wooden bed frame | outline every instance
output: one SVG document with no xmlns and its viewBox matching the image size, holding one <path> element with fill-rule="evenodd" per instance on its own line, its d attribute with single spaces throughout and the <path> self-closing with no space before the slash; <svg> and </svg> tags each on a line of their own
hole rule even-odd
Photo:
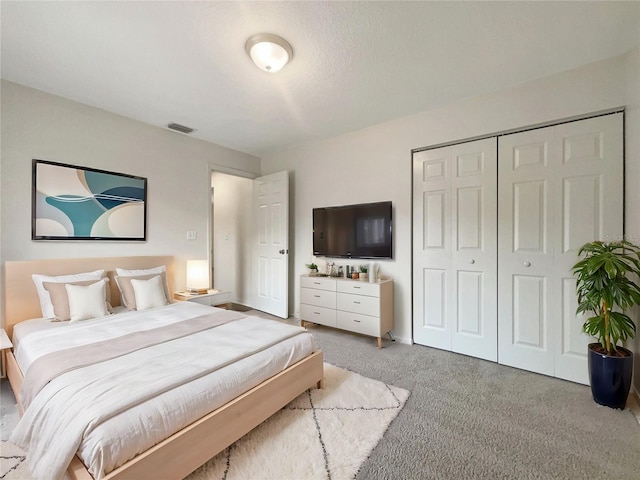
<svg viewBox="0 0 640 480">
<path fill-rule="evenodd" d="M 106 475 L 105 480 L 135 480 L 148 477 L 151 472 L 162 472 L 162 478 L 180 480 L 250 431 L 309 388 L 322 388 L 323 370 L 323 352 L 317 351 L 188 426 Z M 4 328 L 11 339 L 14 324 L 28 319 L 41 317 L 39 302 L 31 274 L 60 275 L 91 271 L 103 268 L 110 278 L 111 298 L 114 306 L 120 305 L 120 296 L 113 278 L 116 267 L 131 269 L 141 269 L 166 264 L 170 291 L 173 291 L 173 256 L 138 256 L 73 259 L 58 259 L 4 262 L 4 306 Z M 22 415 L 23 409 L 18 397 L 24 377 L 12 352 L 7 352 L 7 375 Z M 91 475 L 77 456 L 73 460 L 67 472 L 72 480 L 94 480 Z"/>
</svg>

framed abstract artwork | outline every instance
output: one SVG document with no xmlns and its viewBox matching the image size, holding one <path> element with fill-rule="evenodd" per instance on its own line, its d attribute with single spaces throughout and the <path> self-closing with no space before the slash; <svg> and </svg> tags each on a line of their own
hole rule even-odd
<svg viewBox="0 0 640 480">
<path fill-rule="evenodd" d="M 32 240 L 101 240 L 146 241 L 146 222 L 147 178 L 48 161 L 33 159 L 32 171 Z"/>
</svg>

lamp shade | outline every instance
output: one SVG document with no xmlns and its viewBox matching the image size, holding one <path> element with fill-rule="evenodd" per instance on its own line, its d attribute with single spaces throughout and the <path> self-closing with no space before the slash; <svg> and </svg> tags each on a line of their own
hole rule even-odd
<svg viewBox="0 0 640 480">
<path fill-rule="evenodd" d="M 277 35 L 264 33 L 254 35 L 247 40 L 245 47 L 248 54 L 256 65 L 261 69 L 267 72 L 272 73 L 279 71 L 289 62 L 293 55 L 292 47 L 287 41 Z"/>
<path fill-rule="evenodd" d="M 196 291 L 203 290 L 207 290 L 209 287 L 209 264 L 207 260 L 187 260 L 187 289 Z"/>
</svg>

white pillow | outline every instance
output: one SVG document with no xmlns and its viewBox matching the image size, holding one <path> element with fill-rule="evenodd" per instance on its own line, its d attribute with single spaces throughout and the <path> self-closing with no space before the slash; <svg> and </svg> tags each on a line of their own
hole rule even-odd
<svg viewBox="0 0 640 480">
<path fill-rule="evenodd" d="M 168 281 L 166 277 L 166 265 L 159 265 L 161 266 L 146 269 L 142 269 L 130 270 L 120 268 L 116 268 L 116 272 L 117 276 L 126 277 L 147 275 L 165 273 L 163 282 L 163 286 L 166 298 L 170 301 L 172 296 L 169 290 Z M 121 290 L 121 304 L 127 306 L 127 304 Z"/>
<path fill-rule="evenodd" d="M 86 286 L 67 284 L 65 286 L 68 296 L 70 315 L 70 321 L 72 322 L 107 316 L 109 314 L 106 299 L 106 282 L 104 279 L 93 284 Z"/>
<path fill-rule="evenodd" d="M 105 270 L 102 269 L 91 272 L 81 273 L 68 275 L 56 276 L 50 276 L 38 274 L 33 274 L 32 278 L 35 284 L 40 303 L 43 318 L 54 318 L 55 316 L 53 305 L 48 291 L 44 288 L 43 283 L 45 282 L 58 283 L 65 283 L 89 280 L 99 280 L 104 276 Z"/>
<path fill-rule="evenodd" d="M 160 276 L 156 276 L 147 280 L 133 279 L 131 281 L 135 296 L 136 308 L 138 311 L 167 305 L 162 280 Z"/>
</svg>

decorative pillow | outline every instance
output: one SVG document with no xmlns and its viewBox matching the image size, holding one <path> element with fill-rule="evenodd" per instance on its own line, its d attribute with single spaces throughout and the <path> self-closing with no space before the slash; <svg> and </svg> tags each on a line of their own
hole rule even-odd
<svg viewBox="0 0 640 480">
<path fill-rule="evenodd" d="M 131 284 L 133 288 L 135 296 L 136 308 L 138 311 L 163 306 L 167 304 L 167 299 L 166 299 L 160 275 L 157 275 L 147 280 L 143 280 L 134 278 L 131 278 Z"/>
<path fill-rule="evenodd" d="M 43 282 L 44 289 L 49 293 L 53 306 L 55 318 L 51 321 L 66 321 L 70 320 L 70 311 L 69 302 L 66 285 L 75 285 L 86 286 L 98 283 L 94 280 L 86 280 L 82 281 L 65 283 Z M 105 276 L 102 280 L 106 283 L 106 297 L 107 309 L 109 313 L 113 313 L 113 309 L 111 305 L 111 293 L 108 285 L 109 279 Z"/>
<path fill-rule="evenodd" d="M 131 270 L 119 268 L 116 268 L 116 272 L 117 276 L 124 277 L 136 277 L 140 278 L 144 276 L 159 274 L 163 275 L 163 286 L 166 298 L 170 303 L 170 299 L 172 298 L 167 281 L 166 274 L 166 269 L 165 265 L 160 265 L 160 266 L 147 269 L 141 269 Z M 126 306 L 125 299 L 121 297 L 121 303 Z"/>
<path fill-rule="evenodd" d="M 54 318 L 55 316 L 53 305 L 51 301 L 49 293 L 45 290 L 43 284 L 44 282 L 61 283 L 65 283 L 89 280 L 100 280 L 104 275 L 104 270 L 100 269 L 92 272 L 81 273 L 68 275 L 56 276 L 52 276 L 37 274 L 33 274 L 32 278 L 35 284 L 40 303 L 43 318 Z"/>
<path fill-rule="evenodd" d="M 64 284 L 67 291 L 70 313 L 70 321 L 72 322 L 107 316 L 109 314 L 106 302 L 106 290 L 107 282 L 102 280 L 87 286 L 68 284 Z"/>
<path fill-rule="evenodd" d="M 160 277 L 163 288 L 163 293 L 165 297 L 165 304 L 169 303 L 169 297 L 167 292 L 168 288 L 166 286 L 166 272 L 152 274 L 133 276 L 116 276 L 115 279 L 121 294 L 122 305 L 126 307 L 129 310 L 137 310 L 136 299 L 136 295 L 132 285 L 131 280 L 135 279 L 140 280 L 148 280 L 153 277 Z"/>
</svg>

